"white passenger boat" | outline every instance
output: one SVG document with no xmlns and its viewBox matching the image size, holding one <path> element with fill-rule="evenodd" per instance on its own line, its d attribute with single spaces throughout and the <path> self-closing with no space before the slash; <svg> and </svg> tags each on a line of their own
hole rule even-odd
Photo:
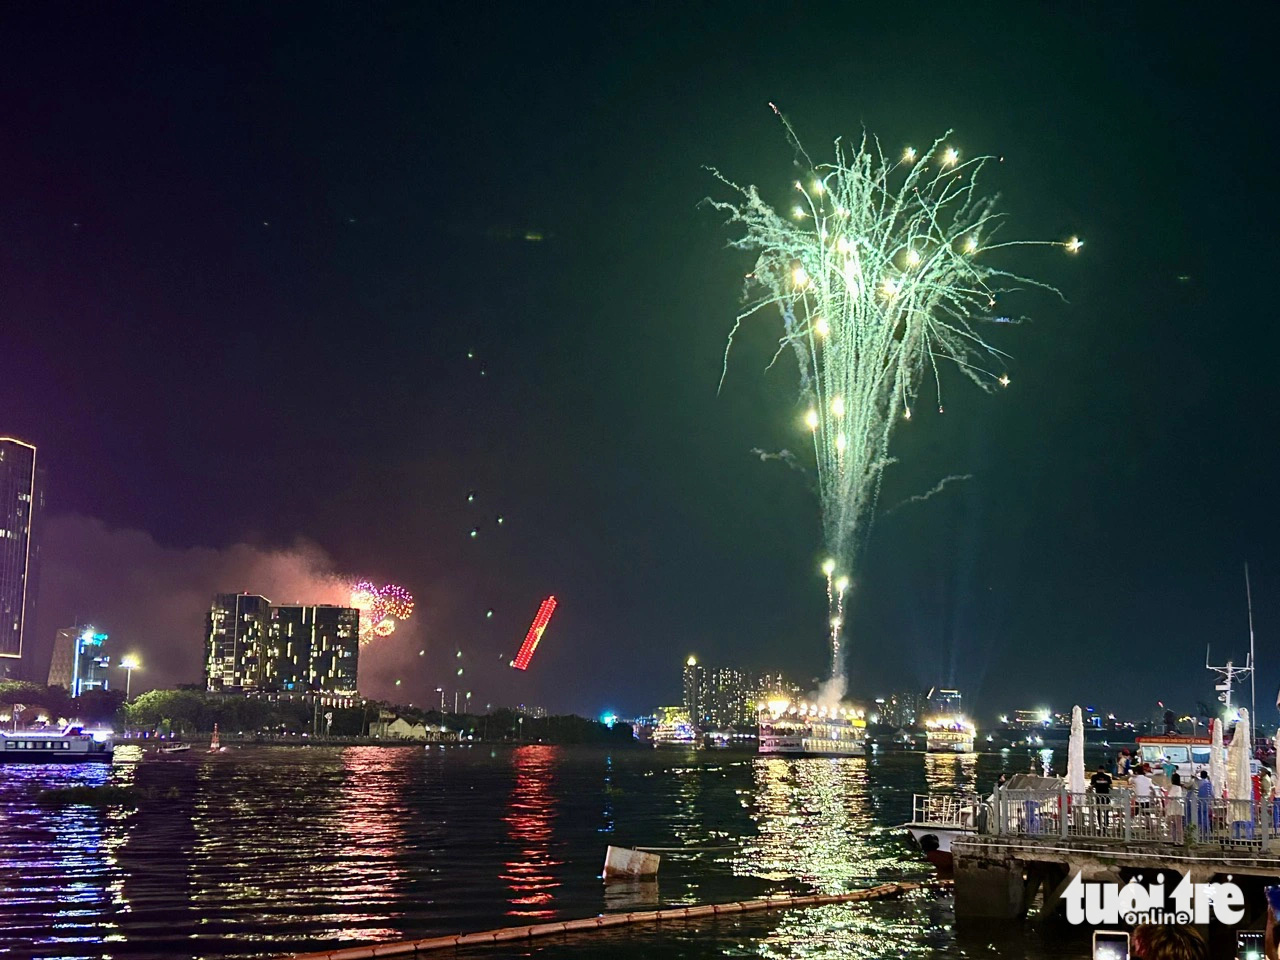
<svg viewBox="0 0 1280 960">
<path fill-rule="evenodd" d="M 111 730 L 87 730 L 79 726 L 70 725 L 57 732 L 50 730 L 22 731 L 0 731 L 0 763 L 60 763 L 111 762 L 114 746 Z"/>
<path fill-rule="evenodd" d="M 976 834 L 980 801 L 976 794 L 914 794 L 912 820 L 902 826 L 931 863 L 942 873 L 950 873 L 953 863 L 951 844 L 956 837 Z"/>
<path fill-rule="evenodd" d="M 926 752 L 970 753 L 974 751 L 976 728 L 974 724 L 962 716 L 933 717 L 926 721 Z"/>
<path fill-rule="evenodd" d="M 776 755 L 836 757 L 864 756 L 866 751 L 866 721 L 862 711 L 844 706 L 827 707 L 803 702 L 793 703 L 787 700 L 774 700 L 760 706 L 758 714 L 760 754 Z"/>
</svg>

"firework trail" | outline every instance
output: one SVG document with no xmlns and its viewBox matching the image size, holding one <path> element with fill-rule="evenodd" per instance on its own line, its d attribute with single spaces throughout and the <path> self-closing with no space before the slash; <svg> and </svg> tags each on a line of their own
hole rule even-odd
<svg viewBox="0 0 1280 960">
<path fill-rule="evenodd" d="M 949 475 L 938 482 L 934 487 L 922 494 L 911 496 L 883 512 L 882 516 L 887 516 L 895 512 L 902 507 L 913 503 L 924 502 L 941 493 L 949 483 L 973 479 L 971 474 L 963 474 L 961 475 Z"/>
<path fill-rule="evenodd" d="M 410 618 L 414 608 L 414 599 L 409 591 L 395 584 L 389 584 L 379 587 L 367 580 L 353 584 L 351 590 L 350 605 L 360 610 L 360 642 L 365 645 L 377 637 L 386 637 L 394 632 L 397 624 Z"/>
<path fill-rule="evenodd" d="M 927 379 L 942 411 L 939 364 L 953 364 L 983 390 L 1009 385 L 1001 353 L 977 331 L 1002 292 L 1025 286 L 1054 289 L 991 265 L 988 255 L 1005 247 L 1040 244 L 1079 251 L 1082 241 L 996 241 L 995 199 L 977 193 L 977 176 L 990 157 L 965 160 L 941 138 L 921 154 L 908 147 L 898 159 L 885 157 L 878 142 L 865 136 L 855 150 L 837 141 L 834 161 L 815 165 L 779 112 L 804 174 L 788 216 L 764 202 L 755 186 L 740 187 L 713 169 L 713 175 L 741 195 L 735 202 L 710 201 L 741 234 L 730 246 L 758 254 L 748 279 L 747 304 L 737 317 L 726 347 L 724 376 L 733 339 L 744 320 L 764 308 L 777 307 L 783 326 L 775 361 L 790 347 L 798 362 L 802 398 L 809 404 L 804 420 L 813 437 L 825 544 L 830 558 L 824 566 L 831 624 L 831 681 L 825 690 L 843 693 L 844 594 L 872 525 L 894 428 L 911 418 Z"/>
</svg>

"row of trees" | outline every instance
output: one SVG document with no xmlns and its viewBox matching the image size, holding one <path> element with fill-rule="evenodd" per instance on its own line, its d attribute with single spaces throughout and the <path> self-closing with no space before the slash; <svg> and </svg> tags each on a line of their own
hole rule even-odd
<svg viewBox="0 0 1280 960">
<path fill-rule="evenodd" d="M 63 718 L 79 720 L 88 724 L 111 724 L 118 721 L 125 692 L 117 690 L 86 690 L 79 698 L 72 698 L 67 690 L 60 686 L 46 686 L 24 681 L 2 680 L 0 684 L 0 712 L 20 723 L 33 723 L 42 716 L 53 722 Z"/>
<path fill-rule="evenodd" d="M 16 706 L 19 723 L 33 723 L 42 716 L 52 721 L 64 718 L 134 730 L 186 737 L 211 733 L 215 724 L 225 735 L 292 734 L 314 731 L 344 738 L 365 735 L 382 711 L 389 711 L 414 722 L 446 727 L 483 740 L 613 745 L 634 743 L 631 726 L 617 723 L 612 727 L 577 716 L 530 717 L 504 707 L 486 715 L 444 713 L 369 701 L 350 708 L 321 707 L 299 700 L 277 701 L 211 693 L 197 689 L 151 690 L 125 704 L 122 691 L 89 690 L 74 700 L 65 689 L 18 681 L 0 681 L 0 713 L 14 716 Z M 331 712 L 331 722 L 324 717 Z"/>
</svg>

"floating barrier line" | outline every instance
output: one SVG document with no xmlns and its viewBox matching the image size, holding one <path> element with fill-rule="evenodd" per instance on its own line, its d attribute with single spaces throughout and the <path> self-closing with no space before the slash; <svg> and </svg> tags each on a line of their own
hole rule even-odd
<svg viewBox="0 0 1280 960">
<path fill-rule="evenodd" d="M 436 950 L 500 943 L 553 935 L 646 923 L 703 918 L 768 910 L 777 910 L 881 899 L 900 895 L 914 890 L 949 885 L 936 881 L 932 883 L 907 882 L 887 884 L 842 894 L 780 897 L 637 912 L 604 914 L 589 918 L 498 929 L 482 932 L 379 944 L 292 955 L 286 960 L 369 960 L 373 958 L 409 956 Z"/>
<path fill-rule="evenodd" d="M 636 850 L 646 852 L 699 852 L 733 850 L 741 848 L 741 844 L 703 847 L 662 847 L 638 846 L 630 848 Z"/>
</svg>

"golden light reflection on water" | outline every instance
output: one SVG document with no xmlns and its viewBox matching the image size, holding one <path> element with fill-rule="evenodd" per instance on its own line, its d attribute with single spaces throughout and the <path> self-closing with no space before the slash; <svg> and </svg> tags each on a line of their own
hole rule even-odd
<svg viewBox="0 0 1280 960">
<path fill-rule="evenodd" d="M 949 753 L 924 753 L 924 771 L 928 791 L 954 792 L 959 789 L 975 789 L 977 784 L 978 755 L 974 753 L 963 754 Z"/>
<path fill-rule="evenodd" d="M 866 761 L 860 758 L 817 758 L 789 759 L 761 757 L 754 761 L 755 794 L 745 800 L 755 822 L 756 834 L 745 839 L 733 865 L 735 874 L 789 882 L 808 892 L 834 893 L 871 884 L 887 871 L 901 877 L 902 863 L 890 844 L 883 843 L 884 827 L 878 826 L 872 814 Z"/>
<path fill-rule="evenodd" d="M 390 762 L 402 758 L 379 747 L 351 747 L 342 752 L 343 777 L 340 804 L 351 813 L 340 821 L 347 840 L 349 859 L 341 868 L 346 875 L 343 885 L 348 913 L 344 921 L 355 926 L 336 930 L 331 934 L 338 939 L 397 939 L 403 935 L 402 927 L 393 924 L 399 909 L 395 892 L 401 888 L 404 878 L 400 857 L 405 848 L 405 825 L 409 812 L 400 797 L 404 779 L 404 765 Z"/>
<path fill-rule="evenodd" d="M 839 904 L 782 912 L 778 923 L 757 945 L 758 956 L 769 958 L 803 958 L 829 960 L 836 958 L 858 958 L 928 956 L 950 937 L 950 915 L 939 907 L 933 893 L 911 896 L 910 901 Z"/>
<path fill-rule="evenodd" d="M 504 819 L 508 827 L 508 836 L 515 846 L 517 854 L 505 863 L 501 879 L 507 882 L 511 894 L 508 915 L 536 918 L 554 917 L 554 890 L 561 885 L 553 870 L 563 862 L 554 858 L 551 851 L 554 821 L 557 815 L 554 776 L 558 748 L 544 745 L 526 745 L 513 750 L 512 757 L 516 778 Z"/>
</svg>

